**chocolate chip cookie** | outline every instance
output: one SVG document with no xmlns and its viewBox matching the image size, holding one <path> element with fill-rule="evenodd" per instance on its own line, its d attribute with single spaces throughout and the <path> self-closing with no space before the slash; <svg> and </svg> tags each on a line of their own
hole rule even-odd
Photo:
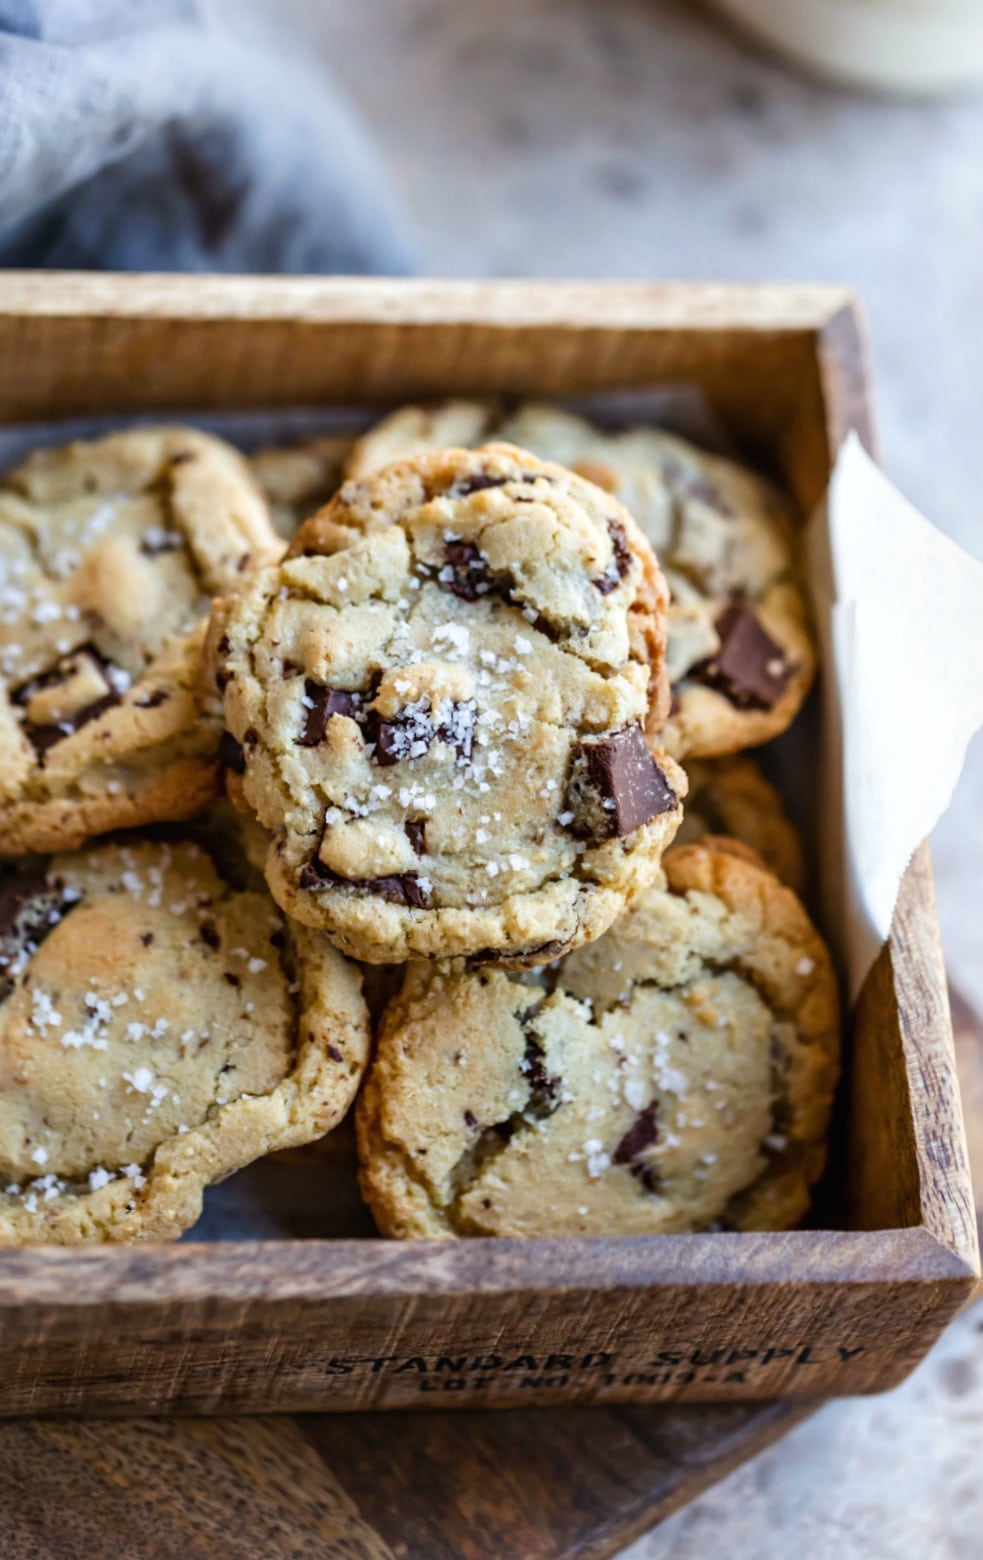
<svg viewBox="0 0 983 1560">
<path fill-rule="evenodd" d="M 666 709 L 663 663 L 665 592 L 653 555 L 622 505 L 579 477 L 506 446 L 448 451 L 421 456 L 345 486 L 326 508 L 302 527 L 282 565 L 259 572 L 242 593 L 215 607 L 208 658 L 224 699 L 236 793 L 274 835 L 265 870 L 275 898 L 296 919 L 323 929 L 350 955 L 376 963 L 459 955 L 512 967 L 541 964 L 608 928 L 632 893 L 651 879 L 680 821 L 685 778 L 671 760 L 650 756 L 642 727 Z"/>
<path fill-rule="evenodd" d="M 35 453 L 0 484 L 0 853 L 70 848 L 103 831 L 144 822 L 189 816 L 221 788 L 216 750 L 221 729 L 213 699 L 205 700 L 199 656 L 212 592 L 232 589 L 251 568 L 279 556 L 282 547 L 269 522 L 266 506 L 241 457 L 219 441 L 185 428 L 134 431 Z"/>
<path fill-rule="evenodd" d="M 344 463 L 352 448 L 352 438 L 347 435 L 326 435 L 289 446 L 270 447 L 258 451 L 250 457 L 251 469 L 268 502 L 273 524 L 280 537 L 291 539 L 301 523 L 325 504 L 341 484 Z"/>
<path fill-rule="evenodd" d="M 195 1223 L 205 1187 L 271 1150 L 301 1144 L 326 1133 L 341 1119 L 355 1095 L 367 1058 L 370 1032 L 358 974 L 323 936 L 285 920 L 265 893 L 233 891 L 197 846 L 136 841 L 55 857 L 44 872 L 10 875 L 0 889 L 0 1243 L 171 1239 Z"/>
<path fill-rule="evenodd" d="M 714 760 L 693 760 L 685 764 L 689 784 L 684 819 L 675 843 L 688 844 L 708 834 L 734 836 L 752 849 L 777 877 L 801 897 L 806 889 L 805 855 L 799 834 L 786 812 L 780 795 L 751 756 L 745 754 Z"/>
<path fill-rule="evenodd" d="M 673 692 L 672 712 L 660 740 L 676 758 L 726 755 L 765 742 L 789 726 L 812 684 L 815 660 L 803 590 L 795 570 L 789 505 L 772 485 L 733 462 L 709 454 L 672 435 L 645 426 L 609 433 L 557 408 L 532 404 L 506 415 L 482 403 L 455 402 L 436 408 L 407 407 L 392 415 L 357 442 L 348 463 L 348 474 L 362 475 L 401 454 L 457 438 L 475 444 L 494 435 L 571 468 L 618 497 L 630 511 L 657 554 L 670 588 L 667 665 Z"/>
<path fill-rule="evenodd" d="M 410 964 L 400 994 L 384 1012 L 375 1056 L 356 1111 L 363 1193 L 383 1234 L 397 1237 L 649 1234 L 715 1229 L 784 1228 L 800 1220 L 821 1170 L 839 1047 L 837 988 L 827 951 L 793 892 L 724 843 L 675 847 L 664 858 L 664 875 L 605 936 L 534 975 Z"/>
</svg>

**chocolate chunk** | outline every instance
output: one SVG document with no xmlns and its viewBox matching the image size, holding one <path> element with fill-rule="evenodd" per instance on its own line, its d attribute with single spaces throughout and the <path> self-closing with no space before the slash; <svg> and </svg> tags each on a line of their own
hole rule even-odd
<svg viewBox="0 0 983 1560">
<path fill-rule="evenodd" d="M 113 682 L 112 674 L 120 671 L 109 663 L 94 645 L 86 644 L 64 656 L 48 671 L 17 689 L 11 701 L 21 708 L 27 707 L 37 694 L 67 683 L 87 662 L 87 669 L 96 674 L 105 691 L 100 697 L 66 714 L 64 718 L 54 722 L 34 723 L 25 719 L 23 728 L 39 756 L 66 737 L 73 734 L 119 702 L 121 696 Z"/>
<path fill-rule="evenodd" d="M 360 693 L 326 687 L 308 679 L 305 683 L 305 696 L 307 703 L 305 723 L 302 732 L 296 739 L 297 745 L 308 747 L 317 745 L 323 740 L 328 722 L 335 715 L 358 719 L 364 706 Z"/>
<path fill-rule="evenodd" d="M 407 820 L 404 826 L 405 831 L 414 852 L 418 856 L 422 856 L 426 850 L 426 824 L 425 820 Z"/>
<path fill-rule="evenodd" d="M 541 1120 L 553 1113 L 557 1107 L 561 1079 L 557 1076 L 549 1076 L 545 1064 L 545 1051 L 541 1043 L 535 1035 L 527 1034 L 524 1055 L 519 1068 L 530 1085 L 530 1098 L 525 1111 Z"/>
<path fill-rule="evenodd" d="M 468 1127 L 473 1129 L 477 1127 L 477 1119 L 474 1114 L 470 1109 L 466 1109 L 463 1113 L 463 1119 Z"/>
<path fill-rule="evenodd" d="M 305 692 L 306 708 L 303 728 L 295 740 L 297 745 L 308 747 L 317 745 L 323 740 L 327 721 L 327 704 L 331 691 L 308 680 L 305 683 Z"/>
<path fill-rule="evenodd" d="M 446 584 L 453 594 L 463 600 L 473 601 L 493 590 L 493 582 L 487 578 L 487 562 L 476 545 L 456 539 L 447 543 L 445 547 L 445 563 L 438 576 L 442 584 Z M 495 485 L 487 482 L 486 486 Z"/>
<path fill-rule="evenodd" d="M 74 734 L 83 727 L 119 702 L 119 695 L 111 693 L 73 713 L 70 719 L 62 721 L 35 725 L 29 722 L 24 722 L 24 730 L 36 752 L 40 755 L 44 753 L 68 736 Z"/>
<path fill-rule="evenodd" d="M 139 708 L 151 709 L 156 708 L 163 704 L 170 697 L 165 689 L 156 689 L 143 697 L 134 699 L 134 705 Z"/>
<path fill-rule="evenodd" d="M 241 775 L 245 772 L 246 764 L 243 748 L 230 732 L 223 731 L 219 743 L 218 753 L 221 762 L 235 774 Z"/>
<path fill-rule="evenodd" d="M 506 485 L 510 480 L 517 480 L 511 475 L 493 476 L 487 473 L 479 472 L 470 477 L 461 479 L 455 483 L 453 489 L 455 496 L 467 496 L 474 493 Z"/>
<path fill-rule="evenodd" d="M 564 633 L 539 612 L 533 617 L 527 617 L 531 627 L 542 634 L 552 642 L 558 642 L 564 637 Z"/>
<path fill-rule="evenodd" d="M 213 923 L 206 921 L 201 924 L 199 931 L 199 935 L 202 941 L 209 947 L 216 950 L 220 947 L 221 941 L 220 935 L 215 927 Z"/>
<path fill-rule="evenodd" d="M 569 940 L 559 939 L 521 948 L 491 948 L 479 950 L 469 955 L 467 961 L 468 967 L 479 967 L 483 965 L 499 965 L 505 962 L 524 965 L 549 962 L 569 950 Z M 524 1020 L 527 1015 L 522 1015 L 520 1021 Z"/>
<path fill-rule="evenodd" d="M 474 735 L 477 706 L 475 700 L 451 703 L 449 716 L 436 729 L 436 736 L 455 748 L 460 758 L 466 762 L 470 762 L 473 751 Z"/>
<path fill-rule="evenodd" d="M 655 1167 L 649 1163 L 641 1162 L 635 1162 L 630 1167 L 630 1174 L 640 1181 L 645 1190 L 652 1195 L 658 1195 L 662 1188 L 662 1179 Z"/>
<path fill-rule="evenodd" d="M 339 1063 L 343 1062 L 344 1058 L 342 1051 L 334 1045 L 329 1043 L 326 1048 L 327 1055 L 334 1061 Z"/>
<path fill-rule="evenodd" d="M 583 740 L 574 751 L 565 799 L 565 810 L 574 814 L 570 829 L 581 837 L 600 839 L 630 834 L 656 816 L 675 808 L 676 797 L 662 771 L 648 751 L 640 725 L 636 722 L 606 737 Z"/>
<path fill-rule="evenodd" d="M 610 517 L 607 521 L 607 528 L 612 544 L 614 556 L 614 563 L 620 578 L 624 577 L 630 570 L 632 562 L 632 554 L 628 543 L 627 534 L 623 525 L 619 520 Z"/>
<path fill-rule="evenodd" d="M 633 1124 L 624 1135 L 614 1151 L 612 1158 L 615 1164 L 627 1164 L 639 1158 L 644 1151 L 656 1142 L 657 1134 L 657 1126 L 656 1121 L 658 1102 L 653 1100 L 639 1112 Z"/>
<path fill-rule="evenodd" d="M 154 942 L 154 933 L 149 931 L 140 934 L 140 940 L 143 946 L 148 947 Z"/>
<path fill-rule="evenodd" d="M 706 477 L 698 477 L 686 483 L 685 494 L 691 500 L 695 499 L 725 517 L 732 519 L 734 512 L 719 490 Z"/>
<path fill-rule="evenodd" d="M 462 760 L 469 761 L 472 756 L 476 707 L 474 700 L 451 704 L 449 713 L 439 726 L 434 726 L 430 710 L 420 704 L 410 706 L 394 717 L 366 721 L 366 731 L 375 741 L 375 762 L 385 768 L 401 761 L 410 761 L 423 756 L 437 738 L 455 747 Z"/>
<path fill-rule="evenodd" d="M 721 643 L 716 655 L 692 671 L 692 677 L 723 693 L 739 709 L 771 709 L 785 691 L 792 673 L 781 648 L 764 629 L 753 610 L 744 603 L 736 602 L 726 607 L 716 620 L 715 627 Z"/>
<path fill-rule="evenodd" d="M 626 575 L 631 567 L 632 555 L 624 526 L 616 519 L 610 519 L 606 522 L 613 549 L 613 561 L 604 574 L 591 582 L 603 597 L 612 592 Z"/>
<path fill-rule="evenodd" d="M 397 716 L 391 720 L 379 719 L 375 725 L 374 735 L 375 745 L 374 760 L 381 767 L 389 767 L 400 761 L 422 757 L 433 741 L 435 733 L 427 715 Z"/>
<path fill-rule="evenodd" d="M 298 880 L 299 886 L 307 891 L 342 881 L 321 862 L 316 852 L 302 868 Z"/>
<path fill-rule="evenodd" d="M 361 891 L 375 893 L 392 902 L 401 903 L 413 908 L 427 908 L 428 896 L 415 874 L 392 875 L 371 879 L 351 880 L 334 873 L 315 853 L 302 869 L 298 879 L 301 889 L 315 890 L 329 886 L 342 886 Z"/>
<path fill-rule="evenodd" d="M 427 908 L 428 897 L 416 876 L 412 874 L 404 874 L 397 876 L 389 876 L 360 881 L 352 885 L 379 894 L 393 902 L 401 902 L 412 908 Z"/>
<path fill-rule="evenodd" d="M 14 980 L 26 962 L 70 910 L 81 901 L 81 894 L 68 890 L 58 880 L 50 881 L 43 876 L 24 875 L 0 885 L 0 1001 L 4 1001 L 13 988 Z"/>
<path fill-rule="evenodd" d="M 230 972 L 224 972 L 223 975 L 224 980 L 231 986 L 237 988 L 242 984 L 240 978 L 237 974 Z"/>
</svg>

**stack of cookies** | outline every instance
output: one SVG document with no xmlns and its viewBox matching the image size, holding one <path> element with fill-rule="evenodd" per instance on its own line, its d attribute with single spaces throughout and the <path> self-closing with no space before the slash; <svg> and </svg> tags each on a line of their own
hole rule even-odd
<svg viewBox="0 0 983 1560">
<path fill-rule="evenodd" d="M 836 985 L 827 951 L 802 905 L 803 853 L 778 797 L 746 752 L 789 726 L 809 689 L 815 662 L 784 500 L 756 476 L 651 428 L 610 434 L 548 406 L 502 412 L 466 402 L 396 412 L 346 450 L 334 439 L 244 459 L 222 442 L 187 429 L 141 430 L 34 454 L 0 490 L 0 1087 L 0 1242 L 174 1238 L 198 1218 L 205 1187 L 264 1154 L 323 1138 L 355 1101 L 361 1189 L 382 1234 L 397 1236 L 656 1233 L 785 1227 L 801 1219 L 820 1171 L 840 1043 Z"/>
</svg>

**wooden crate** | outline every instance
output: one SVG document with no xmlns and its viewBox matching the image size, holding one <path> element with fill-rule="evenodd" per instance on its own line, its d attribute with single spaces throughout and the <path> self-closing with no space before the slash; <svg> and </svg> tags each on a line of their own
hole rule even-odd
<svg viewBox="0 0 983 1560">
<path fill-rule="evenodd" d="M 979 1274 L 975 1219 L 928 858 L 923 847 L 905 877 L 891 939 L 868 978 L 851 1026 L 839 1160 L 847 1193 L 841 1229 L 746 1235 L 397 1243 L 352 1239 L 0 1251 L 0 1413 L 157 1413 L 805 1397 L 886 1389 L 908 1373 L 972 1292 Z M 778 469 L 806 511 L 824 491 L 832 453 L 849 427 L 872 439 L 862 340 L 851 296 L 840 288 L 343 281 L 31 275 L 0 276 L 0 417 L 4 422 L 105 413 L 343 403 L 490 391 L 556 396 L 684 381 L 699 385 L 750 454 Z"/>
</svg>

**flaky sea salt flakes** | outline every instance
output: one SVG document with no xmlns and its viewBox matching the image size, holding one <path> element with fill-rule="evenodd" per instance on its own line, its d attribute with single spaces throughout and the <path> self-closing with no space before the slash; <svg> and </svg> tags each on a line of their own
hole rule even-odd
<svg viewBox="0 0 983 1560">
<path fill-rule="evenodd" d="M 669 1067 L 663 1067 L 656 1070 L 656 1080 L 660 1087 L 678 1096 L 682 1096 L 687 1092 L 689 1085 L 689 1080 L 686 1074 L 677 1068 Z"/>
<path fill-rule="evenodd" d="M 113 690 L 118 694 L 123 694 L 130 688 L 132 681 L 129 673 L 123 668 L 114 665 L 110 665 L 105 668 L 105 675 Z"/>
<path fill-rule="evenodd" d="M 798 962 L 795 968 L 795 973 L 801 977 L 805 977 L 811 974 L 815 967 L 815 962 L 810 956 L 803 956 Z"/>
<path fill-rule="evenodd" d="M 646 1103 L 647 1089 L 643 1080 L 639 1078 L 627 1078 L 624 1085 L 624 1096 L 627 1104 L 636 1110 L 642 1110 Z"/>
<path fill-rule="evenodd" d="M 47 1151 L 43 1146 L 39 1145 L 33 1149 L 31 1156 L 32 1162 L 40 1166 L 45 1165 L 49 1157 Z"/>
<path fill-rule="evenodd" d="M 41 600 L 34 608 L 31 614 L 31 622 L 38 626 L 42 626 L 58 619 L 63 615 L 60 606 L 55 602 L 48 600 Z"/>
<path fill-rule="evenodd" d="M 123 1079 L 137 1092 L 145 1094 L 150 1091 L 155 1081 L 155 1074 L 148 1067 L 142 1066 L 134 1069 L 132 1073 L 122 1073 Z"/>
<path fill-rule="evenodd" d="M 62 1023 L 62 1014 L 55 1009 L 48 993 L 40 989 L 35 989 L 32 999 L 31 1026 L 43 1035 L 49 1027 L 59 1027 Z"/>
<path fill-rule="evenodd" d="M 115 1177 L 113 1173 L 103 1167 L 97 1167 L 89 1173 L 88 1180 L 89 1190 L 96 1191 L 113 1181 Z"/>
<path fill-rule="evenodd" d="M 146 1184 L 146 1178 L 143 1174 L 140 1166 L 134 1163 L 121 1167 L 121 1173 L 132 1181 L 135 1188 L 138 1189 Z"/>
<path fill-rule="evenodd" d="M 431 637 L 435 646 L 442 647 L 462 655 L 468 651 L 470 643 L 470 630 L 466 625 L 452 622 L 448 622 L 437 626 L 433 629 Z"/>
</svg>

